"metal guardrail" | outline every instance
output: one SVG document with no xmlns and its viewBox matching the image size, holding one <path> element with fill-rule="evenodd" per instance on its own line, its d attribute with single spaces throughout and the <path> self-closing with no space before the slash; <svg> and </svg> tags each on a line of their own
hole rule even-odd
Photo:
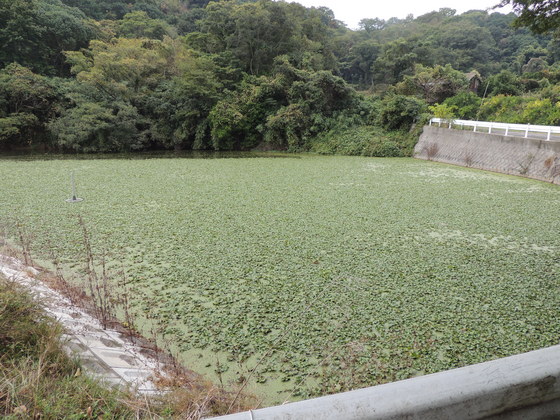
<svg viewBox="0 0 560 420">
<path fill-rule="evenodd" d="M 441 127 L 442 124 L 447 125 L 450 130 L 454 126 L 460 126 L 462 130 L 465 127 L 472 127 L 474 132 L 476 132 L 478 128 L 487 128 L 489 134 L 492 134 L 492 130 L 505 130 L 505 136 L 511 135 L 511 132 L 518 132 L 517 134 L 523 134 L 523 138 L 528 138 L 529 133 L 543 133 L 547 135 L 546 140 L 550 142 L 552 134 L 560 134 L 560 127 L 556 126 L 551 126 L 514 124 L 494 122 L 461 120 L 457 119 L 452 119 L 432 118 L 429 123 L 429 125 L 437 124 Z M 499 135 L 504 133 L 495 133 Z"/>
<path fill-rule="evenodd" d="M 560 418 L 560 345 L 539 350 L 429 375 L 362 389 L 278 406 L 244 412 L 215 418 L 222 420 L 283 420 L 294 419 L 317 420 L 374 420 L 423 419 L 430 420 L 519 419 L 528 420 L 550 418 Z"/>
</svg>

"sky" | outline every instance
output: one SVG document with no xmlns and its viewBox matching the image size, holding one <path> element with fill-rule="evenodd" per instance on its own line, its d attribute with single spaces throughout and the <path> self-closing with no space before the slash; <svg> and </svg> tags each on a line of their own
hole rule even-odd
<svg viewBox="0 0 560 420">
<path fill-rule="evenodd" d="M 364 18 L 376 18 L 387 19 L 391 17 L 405 18 L 408 14 L 412 14 L 416 17 L 441 8 L 449 8 L 456 9 L 458 14 L 475 9 L 483 10 L 492 7 L 501 0 L 390 0 L 291 0 L 287 1 L 294 1 L 308 7 L 315 6 L 315 7 L 324 6 L 330 8 L 334 12 L 336 19 L 343 21 L 350 29 L 357 29 L 359 21 Z M 503 8 L 495 10 L 502 13 L 507 13 L 511 11 L 511 8 Z"/>
</svg>

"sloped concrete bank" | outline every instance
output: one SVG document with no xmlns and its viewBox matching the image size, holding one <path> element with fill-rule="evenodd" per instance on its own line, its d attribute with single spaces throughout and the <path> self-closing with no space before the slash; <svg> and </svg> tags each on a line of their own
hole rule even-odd
<svg viewBox="0 0 560 420">
<path fill-rule="evenodd" d="M 46 312 L 62 324 L 66 332 L 64 345 L 68 352 L 79 358 L 81 364 L 88 374 L 109 385 L 121 386 L 130 388 L 141 394 L 150 394 L 159 392 L 152 379 L 162 374 L 162 367 L 157 359 L 148 354 L 146 349 L 130 341 L 118 331 L 110 329 L 104 329 L 98 321 L 58 292 L 50 288 L 38 279 L 39 272 L 33 267 L 27 266 L 15 258 L 0 254 L 0 272 L 9 280 L 17 283 L 25 288 L 43 307 Z"/>
<path fill-rule="evenodd" d="M 560 142 L 499 135 L 451 129 L 445 127 L 425 126 L 422 134 L 415 148 L 414 157 L 423 159 L 520 176 L 560 184 Z"/>
</svg>

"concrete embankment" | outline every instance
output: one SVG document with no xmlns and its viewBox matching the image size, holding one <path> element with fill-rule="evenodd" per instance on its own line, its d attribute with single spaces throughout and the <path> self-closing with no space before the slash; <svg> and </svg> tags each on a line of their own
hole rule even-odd
<svg viewBox="0 0 560 420">
<path fill-rule="evenodd" d="M 560 142 L 474 132 L 431 126 L 426 126 L 415 148 L 414 156 L 418 158 L 503 173 L 527 177 L 560 184 Z"/>
<path fill-rule="evenodd" d="M 120 386 L 134 390 L 141 394 L 153 394 L 159 392 L 151 379 L 163 375 L 162 366 L 157 359 L 148 355 L 148 350 L 132 342 L 120 333 L 114 330 L 103 328 L 99 322 L 60 293 L 50 288 L 38 279 L 39 272 L 34 268 L 26 265 L 14 258 L 0 254 L 0 274 L 22 286 L 38 301 L 48 314 L 59 322 L 65 328 L 64 345 L 66 349 L 73 357 L 77 357 L 85 371 L 93 377 L 110 386 Z"/>
</svg>

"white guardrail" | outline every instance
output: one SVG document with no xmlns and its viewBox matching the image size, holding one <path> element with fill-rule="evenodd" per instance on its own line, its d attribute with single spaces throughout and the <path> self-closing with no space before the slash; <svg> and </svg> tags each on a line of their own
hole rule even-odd
<svg viewBox="0 0 560 420">
<path fill-rule="evenodd" d="M 477 419 L 514 420 L 560 419 L 560 345 L 539 350 L 429 375 L 328 396 L 214 418 L 224 420 L 398 420 L 404 419 L 427 420 L 473 420 Z"/>
<path fill-rule="evenodd" d="M 462 129 L 466 127 L 472 127 L 475 133 L 479 127 L 488 129 L 488 133 L 492 134 L 494 129 L 494 134 L 513 135 L 518 136 L 522 134 L 524 138 L 528 138 L 530 133 L 543 133 L 547 135 L 546 140 L 550 142 L 552 134 L 560 134 L 560 127 L 556 126 L 551 126 L 514 124 L 493 122 L 452 119 L 432 118 L 429 123 L 429 125 L 438 124 L 438 126 L 447 125 L 450 129 L 457 125 Z M 498 130 L 506 132 L 495 132 Z"/>
</svg>

